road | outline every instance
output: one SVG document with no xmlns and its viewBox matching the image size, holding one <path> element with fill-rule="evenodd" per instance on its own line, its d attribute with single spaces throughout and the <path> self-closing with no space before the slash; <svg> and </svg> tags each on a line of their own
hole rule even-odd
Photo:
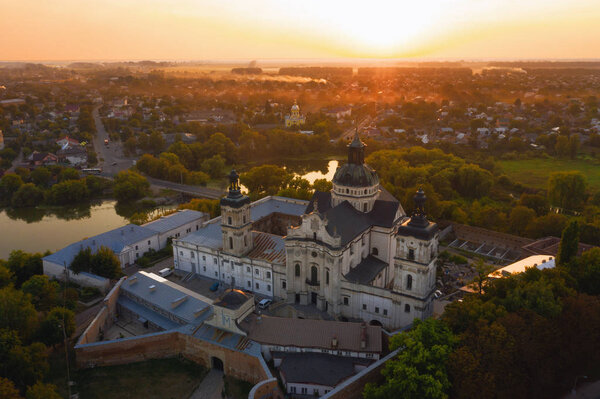
<svg viewBox="0 0 600 399">
<path fill-rule="evenodd" d="M 112 176 L 116 175 L 119 171 L 125 170 L 129 168 L 133 165 L 133 159 L 124 156 L 121 146 L 116 142 L 109 142 L 108 146 L 104 144 L 104 140 L 110 140 L 107 132 L 103 124 L 99 114 L 100 105 L 94 108 L 92 113 L 95 123 L 97 132 L 93 141 L 95 150 L 98 157 L 98 167 L 103 169 L 103 174 Z"/>
<path fill-rule="evenodd" d="M 147 177 L 147 180 L 150 182 L 151 186 L 164 189 L 169 189 L 202 198 L 215 199 L 221 198 L 224 194 L 224 192 L 220 190 L 205 187 L 181 184 Z"/>
</svg>

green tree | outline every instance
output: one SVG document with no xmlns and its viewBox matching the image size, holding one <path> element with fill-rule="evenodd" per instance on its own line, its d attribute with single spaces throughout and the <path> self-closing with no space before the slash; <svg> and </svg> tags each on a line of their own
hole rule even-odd
<svg viewBox="0 0 600 399">
<path fill-rule="evenodd" d="M 201 167 L 202 171 L 208 174 L 211 178 L 215 179 L 223 176 L 223 172 L 225 167 L 225 159 L 218 154 L 207 159 L 202 162 Z"/>
<path fill-rule="evenodd" d="M 58 295 L 59 288 L 58 283 L 49 280 L 48 276 L 42 275 L 34 275 L 20 287 L 22 291 L 30 295 L 32 302 L 37 310 L 46 311 L 56 306 L 59 296 Z"/>
<path fill-rule="evenodd" d="M 84 180 L 66 180 L 52 186 L 46 195 L 46 200 L 50 203 L 56 205 L 63 205 L 79 203 L 88 199 L 89 197 L 89 191 Z"/>
<path fill-rule="evenodd" d="M 317 191 L 324 192 L 329 192 L 332 188 L 332 182 L 325 179 L 316 179 L 313 183 L 313 189 Z"/>
<path fill-rule="evenodd" d="M 50 311 L 46 317 L 41 323 L 38 333 L 40 341 L 51 346 L 64 342 L 64 335 L 65 333 L 68 339 L 75 331 L 75 320 L 73 311 L 62 307 L 55 307 Z M 63 324 L 65 329 L 63 334 Z"/>
<path fill-rule="evenodd" d="M 91 256 L 90 270 L 93 274 L 112 279 L 119 277 L 122 275 L 120 262 L 118 258 L 111 249 L 103 246 L 101 246 L 94 255 Z"/>
<path fill-rule="evenodd" d="M 51 172 L 45 167 L 38 167 L 31 172 L 30 177 L 32 182 L 36 185 L 42 187 L 47 187 L 50 183 L 52 176 Z"/>
<path fill-rule="evenodd" d="M 58 175 L 58 180 L 59 182 L 63 182 L 69 180 L 79 180 L 80 178 L 80 173 L 76 169 L 68 167 L 62 169 Z"/>
<path fill-rule="evenodd" d="M 6 329 L 18 331 L 19 336 L 25 339 L 31 335 L 37 326 L 37 313 L 27 294 L 26 294 L 10 286 L 0 289 L 0 329 Z"/>
<path fill-rule="evenodd" d="M 556 260 L 559 265 L 566 265 L 577 255 L 579 242 L 579 223 L 575 220 L 571 220 L 565 228 L 562 233 L 560 244 Z"/>
<path fill-rule="evenodd" d="M 569 156 L 570 152 L 570 146 L 569 139 L 567 136 L 561 135 L 557 137 L 555 147 L 555 151 L 558 157 L 565 158 Z"/>
<path fill-rule="evenodd" d="M 274 195 L 280 190 L 286 188 L 292 177 L 285 169 L 274 165 L 262 165 L 251 169 L 247 172 L 242 174 L 240 178 L 241 183 L 247 187 L 252 197 L 256 199 L 268 195 Z"/>
<path fill-rule="evenodd" d="M 534 210 L 537 216 L 542 216 L 547 214 L 549 210 L 549 205 L 548 201 L 544 196 L 537 194 L 531 194 L 523 193 L 520 198 L 518 204 L 529 208 Z"/>
<path fill-rule="evenodd" d="M 580 291 L 590 295 L 600 295 L 600 248 L 593 248 L 587 251 L 586 251 L 579 257 L 574 259 L 569 265 L 570 272 L 576 279 L 578 288 Z"/>
<path fill-rule="evenodd" d="M 22 179 L 19 175 L 12 173 L 6 173 L 0 180 L 0 202 L 5 204 L 10 203 L 13 195 L 19 188 L 23 184 L 24 184 Z"/>
<path fill-rule="evenodd" d="M 20 395 L 13 382 L 6 378 L 0 377 L 0 398 L 7 399 L 23 399 Z"/>
<path fill-rule="evenodd" d="M 509 228 L 511 233 L 519 235 L 524 235 L 528 226 L 531 222 L 536 216 L 536 214 L 534 210 L 524 206 L 517 206 L 512 209 L 509 218 Z"/>
<path fill-rule="evenodd" d="M 493 184 L 493 177 L 491 173 L 473 164 L 468 164 L 460 167 L 457 172 L 456 177 L 456 191 L 465 197 L 472 198 L 478 198 L 487 195 Z"/>
<path fill-rule="evenodd" d="M 80 250 L 75 256 L 71 262 L 69 267 L 72 272 L 77 273 L 84 271 L 89 271 L 91 267 L 92 252 L 90 248 L 87 247 Z"/>
<path fill-rule="evenodd" d="M 27 183 L 20 186 L 18 190 L 13 194 L 11 202 L 12 206 L 16 208 L 21 207 L 34 207 L 38 205 L 43 201 L 44 197 L 44 193 L 42 190 L 32 183 Z"/>
<path fill-rule="evenodd" d="M 572 134 L 569 138 L 569 156 L 571 159 L 575 159 L 579 150 L 580 144 L 579 134 Z"/>
<path fill-rule="evenodd" d="M 4 261 L 0 261 L 0 288 L 2 288 L 12 283 L 14 278 L 13 274 L 7 267 L 3 265 Z"/>
<path fill-rule="evenodd" d="M 45 384 L 39 381 L 27 389 L 25 399 L 62 399 L 61 395 L 57 393 L 55 385 L 49 384 Z"/>
<path fill-rule="evenodd" d="M 22 284 L 33 276 L 43 274 L 43 269 L 42 254 L 37 253 L 35 254 L 30 254 L 20 250 L 12 250 L 10 253 L 5 265 L 14 275 L 15 279 L 15 284 L 18 289 Z"/>
<path fill-rule="evenodd" d="M 385 379 L 383 383 L 377 384 L 370 383 L 366 385 L 364 395 L 365 399 L 386 399 L 399 398 L 420 399 L 424 398 L 437 399 L 447 398 L 450 387 L 450 381 L 447 374 L 447 367 L 448 357 L 455 343 L 456 339 L 445 324 L 439 320 L 431 319 L 424 321 L 415 319 L 414 328 L 408 332 L 401 333 L 391 338 L 390 349 L 401 348 L 397 356 L 386 363 L 382 372 Z"/>
<path fill-rule="evenodd" d="M 147 194 L 149 189 L 150 185 L 147 179 L 138 173 L 130 171 L 120 171 L 115 178 L 113 188 L 115 196 L 118 201 L 129 201 L 141 198 Z"/>
<path fill-rule="evenodd" d="M 581 171 L 570 171 L 568 172 L 555 172 L 550 175 L 548 183 L 548 194 L 549 202 L 553 205 L 564 209 L 573 210 L 578 210 L 582 208 L 586 198 L 587 180 Z"/>
<path fill-rule="evenodd" d="M 475 273 L 474 284 L 479 294 L 483 294 L 483 288 L 485 284 L 489 278 L 488 276 L 494 269 L 493 265 L 486 264 L 483 259 L 478 259 L 475 264 Z"/>
</svg>

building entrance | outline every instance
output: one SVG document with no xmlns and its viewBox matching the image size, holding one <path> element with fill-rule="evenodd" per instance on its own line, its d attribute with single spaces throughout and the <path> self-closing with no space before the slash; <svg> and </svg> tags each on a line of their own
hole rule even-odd
<svg viewBox="0 0 600 399">
<path fill-rule="evenodd" d="M 224 368 L 222 360 L 216 357 L 212 357 L 211 360 L 211 364 L 212 368 L 223 372 Z"/>
<path fill-rule="evenodd" d="M 317 303 L 317 294 L 316 292 L 312 292 L 311 295 L 311 303 L 316 305 Z"/>
</svg>

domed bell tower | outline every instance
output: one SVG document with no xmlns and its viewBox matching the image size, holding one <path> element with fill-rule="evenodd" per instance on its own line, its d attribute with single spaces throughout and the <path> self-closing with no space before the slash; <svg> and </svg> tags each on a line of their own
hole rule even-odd
<svg viewBox="0 0 600 399">
<path fill-rule="evenodd" d="M 397 236 L 396 255 L 394 259 L 394 291 L 410 296 L 418 301 L 419 306 L 416 310 L 422 312 L 421 316 L 426 316 L 433 310 L 430 305 L 435 288 L 436 268 L 436 262 L 438 251 L 438 229 L 437 224 L 429 221 L 426 216 L 425 210 L 426 196 L 422 189 L 418 189 L 414 197 L 415 209 L 411 217 L 398 227 Z"/>
<path fill-rule="evenodd" d="M 220 202 L 221 208 L 221 219 L 223 252 L 238 256 L 242 256 L 249 252 L 253 247 L 251 230 L 252 226 L 250 215 L 250 198 L 241 193 L 239 182 L 239 176 L 235 170 L 232 170 L 229 175 L 230 184 L 227 196 L 222 198 Z"/>
</svg>

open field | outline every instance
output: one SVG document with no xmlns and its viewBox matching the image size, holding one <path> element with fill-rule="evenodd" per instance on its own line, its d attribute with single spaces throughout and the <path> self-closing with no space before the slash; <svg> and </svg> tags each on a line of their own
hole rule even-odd
<svg viewBox="0 0 600 399">
<path fill-rule="evenodd" d="M 549 175 L 554 172 L 577 170 L 582 172 L 586 177 L 590 188 L 595 191 L 600 189 L 600 163 L 589 160 L 584 160 L 580 159 L 572 160 L 541 159 L 514 160 L 502 161 L 498 162 L 504 173 L 512 179 L 525 185 L 546 190 Z"/>
<path fill-rule="evenodd" d="M 176 399 L 187 398 L 197 387 L 202 381 L 208 372 L 206 368 L 186 360 L 172 359 L 160 359 L 125 365 L 105 367 L 72 371 L 71 377 L 76 383 L 71 392 L 78 392 L 81 399 L 150 399 L 154 398 L 167 399 Z M 67 396 L 63 385 L 64 377 L 59 371 L 55 370 L 50 382 L 57 384 L 62 395 Z M 57 357 L 52 359 L 53 368 L 63 369 L 64 360 Z"/>
</svg>

